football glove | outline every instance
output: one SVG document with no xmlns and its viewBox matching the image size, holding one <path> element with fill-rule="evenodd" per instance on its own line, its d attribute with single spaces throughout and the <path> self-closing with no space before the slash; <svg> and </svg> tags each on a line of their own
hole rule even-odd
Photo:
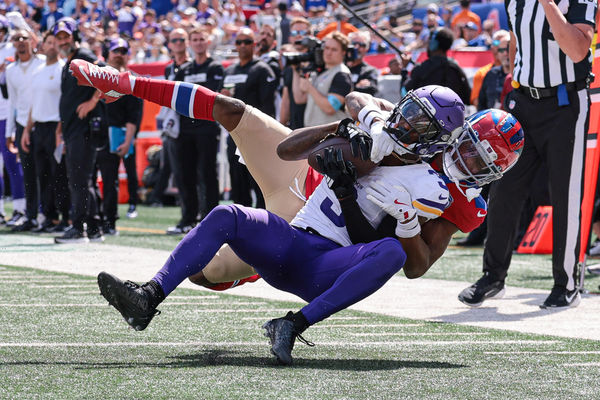
<svg viewBox="0 0 600 400">
<path fill-rule="evenodd" d="M 399 185 L 386 186 L 383 181 L 373 181 L 366 188 L 367 198 L 372 202 L 397 220 L 397 224 L 395 232 L 397 237 L 404 238 L 410 238 L 419 234 L 421 230 L 416 210 L 413 208 L 410 194 L 403 186 Z"/>
<path fill-rule="evenodd" d="M 396 144 L 387 132 L 384 131 L 384 123 L 379 121 L 375 121 L 371 126 L 370 130 L 370 134 L 372 141 L 372 147 L 370 156 L 371 160 L 375 163 L 379 163 L 384 157 L 392 153 L 394 149 Z"/>
<path fill-rule="evenodd" d="M 336 132 L 336 135 L 347 139 L 351 146 L 351 152 L 354 157 L 359 157 L 363 160 L 368 160 L 371 152 L 372 140 L 368 133 L 356 126 L 355 121 L 350 118 L 346 118 L 339 122 Z"/>
<path fill-rule="evenodd" d="M 329 147 L 324 149 L 323 158 L 319 153 L 315 157 L 320 169 L 325 176 L 328 186 L 334 193 L 338 199 L 340 199 L 355 195 L 355 191 L 354 184 L 357 178 L 357 174 L 356 169 L 353 164 L 349 161 L 344 160 L 342 150 Z"/>
</svg>

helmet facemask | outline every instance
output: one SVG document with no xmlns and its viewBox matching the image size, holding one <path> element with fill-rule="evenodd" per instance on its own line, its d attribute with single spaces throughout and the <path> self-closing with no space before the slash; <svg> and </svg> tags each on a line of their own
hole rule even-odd
<svg viewBox="0 0 600 400">
<path fill-rule="evenodd" d="M 480 187 L 500 178 L 504 172 L 493 162 L 499 157 L 487 140 L 481 141 L 470 123 L 466 122 L 464 126 L 463 133 L 450 145 L 445 148 L 443 155 L 443 166 L 444 174 L 453 181 L 462 192 L 461 188 Z"/>
<path fill-rule="evenodd" d="M 410 91 L 394 109 L 389 117 L 386 121 L 384 129 L 398 145 L 395 151 L 400 154 L 405 153 L 409 153 L 419 155 L 433 154 L 443 150 L 443 145 L 436 149 L 434 145 L 443 141 L 445 146 L 445 141 L 449 140 L 450 134 L 444 131 L 435 117 L 435 109 L 426 98 L 420 98 Z"/>
</svg>

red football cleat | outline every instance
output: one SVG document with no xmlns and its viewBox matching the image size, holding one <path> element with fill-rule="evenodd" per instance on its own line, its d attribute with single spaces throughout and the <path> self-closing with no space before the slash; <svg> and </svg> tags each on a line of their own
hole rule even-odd
<svg viewBox="0 0 600 400">
<path fill-rule="evenodd" d="M 120 72 L 114 68 L 109 66 L 101 67 L 81 59 L 77 59 L 72 61 L 69 68 L 72 75 L 76 78 L 79 85 L 93 87 L 104 93 L 104 97 L 109 100 L 115 100 L 125 95 L 132 94 L 132 91 L 129 72 Z"/>
<path fill-rule="evenodd" d="M 217 291 L 222 291 L 233 288 L 234 287 L 240 286 L 246 283 L 249 283 L 257 281 L 261 277 L 257 274 L 250 277 L 230 282 L 219 283 L 213 286 L 207 288 Z"/>
</svg>

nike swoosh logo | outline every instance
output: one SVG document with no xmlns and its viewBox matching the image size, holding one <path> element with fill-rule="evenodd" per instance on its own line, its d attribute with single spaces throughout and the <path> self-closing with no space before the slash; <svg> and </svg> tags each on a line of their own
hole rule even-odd
<svg viewBox="0 0 600 400">
<path fill-rule="evenodd" d="M 273 82 L 275 79 L 275 77 L 267 77 L 266 80 L 268 82 Z"/>
<path fill-rule="evenodd" d="M 480 211 L 478 211 L 477 214 L 478 217 L 485 217 L 487 214 L 487 212 L 483 212 L 483 213 Z"/>
<path fill-rule="evenodd" d="M 574 299 L 577 294 L 577 290 L 575 290 L 571 296 L 566 295 L 565 297 L 567 302 L 567 303 L 571 303 L 573 299 Z"/>
<path fill-rule="evenodd" d="M 394 203 L 400 205 L 408 205 L 408 204 L 400 202 L 396 199 L 395 201 L 394 199 Z"/>
<path fill-rule="evenodd" d="M 445 198 L 443 195 L 439 195 L 439 200 L 443 201 L 448 199 L 447 195 Z"/>
</svg>

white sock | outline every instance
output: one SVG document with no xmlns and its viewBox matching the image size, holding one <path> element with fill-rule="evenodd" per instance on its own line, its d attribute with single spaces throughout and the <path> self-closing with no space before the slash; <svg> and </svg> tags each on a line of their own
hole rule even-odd
<svg viewBox="0 0 600 400">
<path fill-rule="evenodd" d="M 25 198 L 20 198 L 22 199 L 14 199 L 13 202 L 13 207 L 14 211 L 21 212 L 19 213 L 25 214 L 26 205 L 26 201 Z"/>
</svg>

